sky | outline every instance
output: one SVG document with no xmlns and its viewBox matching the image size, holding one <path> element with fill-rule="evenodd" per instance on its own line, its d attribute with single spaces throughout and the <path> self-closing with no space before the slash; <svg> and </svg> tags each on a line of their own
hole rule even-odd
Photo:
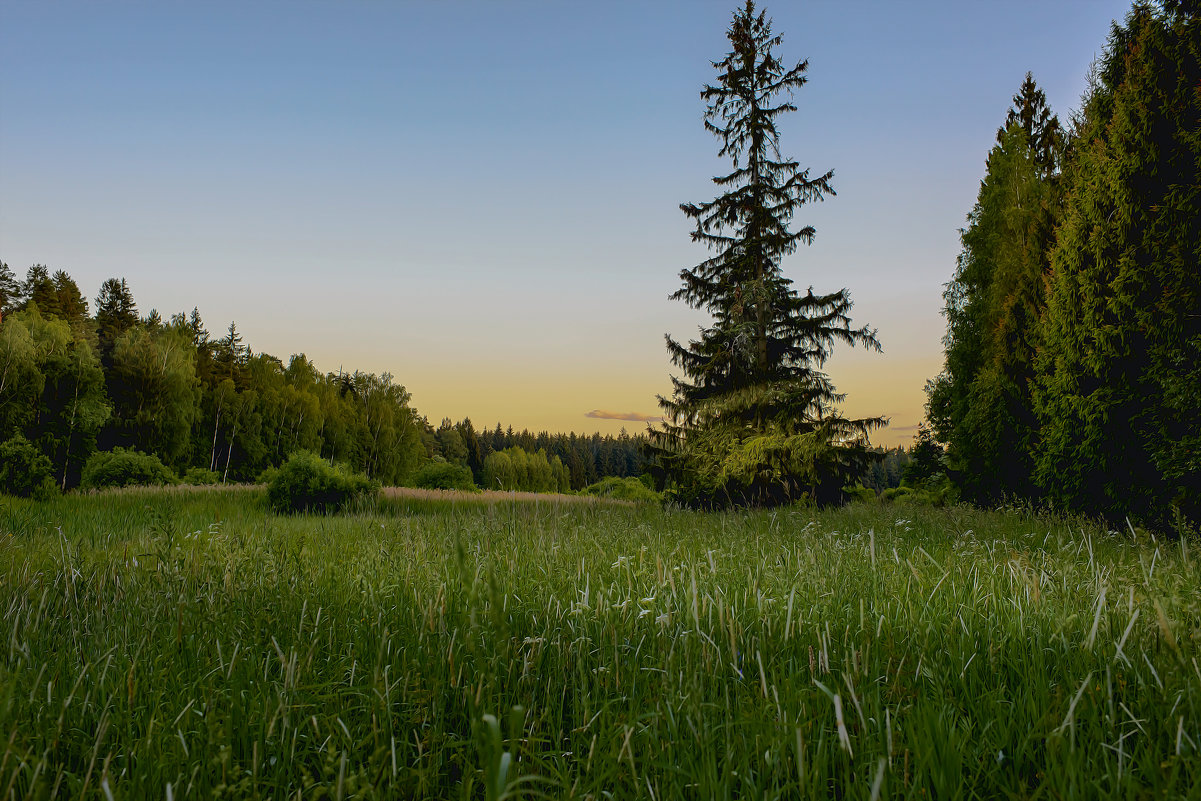
<svg viewBox="0 0 1201 801">
<path fill-rule="evenodd" d="M 641 431 L 670 386 L 664 333 L 686 341 L 708 317 L 668 297 L 679 285 L 679 272 L 708 257 L 678 205 L 713 198 L 712 177 L 729 169 L 702 123 L 701 87 L 714 77 L 735 3 L 704 0 L 461 0 L 312 2 L 0 2 L 0 257 L 20 278 L 34 262 L 68 271 L 91 300 L 107 277 L 125 277 L 142 313 L 199 309 L 211 334 L 219 337 L 233 321 L 251 348 L 284 358 L 303 351 L 321 370 L 387 372 L 408 389 L 420 414 L 539 431 Z M 809 83 L 793 97 L 799 111 L 781 122 L 781 151 L 819 175 L 832 168 L 837 196 L 799 210 L 795 220 L 818 234 L 782 265 L 801 291 L 851 291 L 854 324 L 876 327 L 883 353 L 837 348 L 825 366 L 854 416 L 887 415 L 892 425 L 872 438 L 881 445 L 907 444 L 923 416 L 924 386 L 942 367 L 942 288 L 954 272 L 961 225 L 975 200 L 988 152 L 1025 73 L 1030 70 L 1063 121 L 1079 106 L 1090 64 L 1102 51 L 1113 19 L 1123 19 L 1130 3 L 1113 0 L 886 2 L 776 0 L 765 4 L 786 61 L 809 60 Z"/>
</svg>

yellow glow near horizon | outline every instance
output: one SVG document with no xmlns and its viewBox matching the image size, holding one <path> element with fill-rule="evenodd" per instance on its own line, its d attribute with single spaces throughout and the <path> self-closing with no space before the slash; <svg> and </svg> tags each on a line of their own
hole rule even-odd
<svg viewBox="0 0 1201 801">
<path fill-rule="evenodd" d="M 623 429 L 632 434 L 646 430 L 646 421 L 589 417 L 588 412 L 595 410 L 650 416 L 659 415 L 654 393 L 670 391 L 666 374 L 652 375 L 647 370 L 601 375 L 582 369 L 548 372 L 531 365 L 481 366 L 466 373 L 450 374 L 441 371 L 409 370 L 405 384 L 413 395 L 414 406 L 436 426 L 444 416 L 457 421 L 469 416 L 477 430 L 501 426 L 536 431 L 617 434 Z M 891 447 L 909 445 L 924 414 L 924 382 L 940 370 L 940 355 L 903 360 L 876 357 L 876 365 L 851 364 L 830 370 L 837 387 L 848 396 L 841 412 L 852 417 L 886 416 L 892 423 L 872 436 L 872 443 Z"/>
</svg>

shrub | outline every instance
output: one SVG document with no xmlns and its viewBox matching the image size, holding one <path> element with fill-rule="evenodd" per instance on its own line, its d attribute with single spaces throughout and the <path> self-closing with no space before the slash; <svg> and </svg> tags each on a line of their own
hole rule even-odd
<svg viewBox="0 0 1201 801">
<path fill-rule="evenodd" d="M 117 447 L 111 451 L 94 453 L 86 462 L 82 471 L 81 488 L 92 489 L 141 485 L 165 485 L 178 483 L 175 474 L 155 456 L 134 450 Z"/>
<path fill-rule="evenodd" d="M 659 494 L 648 488 L 641 480 L 632 477 L 620 478 L 613 476 L 609 476 L 583 489 L 581 493 L 599 497 L 638 502 L 658 502 L 662 499 Z"/>
<path fill-rule="evenodd" d="M 256 484 L 270 485 L 275 479 L 279 472 L 279 468 L 274 466 L 265 468 L 257 477 L 256 480 Z"/>
<path fill-rule="evenodd" d="M 884 490 L 880 497 L 883 502 L 894 502 L 914 506 L 923 505 L 941 507 L 955 503 L 958 499 L 958 492 L 946 479 L 918 488 L 903 486 Z"/>
<path fill-rule="evenodd" d="M 875 503 L 877 500 L 877 495 L 875 491 L 869 488 L 864 487 L 861 485 L 856 485 L 852 487 L 848 487 L 844 490 L 850 501 L 855 501 L 865 503 Z"/>
<path fill-rule="evenodd" d="M 414 487 L 428 489 L 443 489 L 472 490 L 476 489 L 471 471 L 468 467 L 438 459 L 434 459 L 422 466 L 414 475 L 411 482 Z"/>
<path fill-rule="evenodd" d="M 217 472 L 198 467 L 188 468 L 182 479 L 182 483 L 189 485 L 215 485 L 221 482 L 221 475 Z"/>
<path fill-rule="evenodd" d="M 53 479 L 53 463 L 38 448 L 21 434 L 17 434 L 8 440 L 0 444 L 0 491 L 7 494 L 44 500 L 57 494 L 58 488 Z"/>
<path fill-rule="evenodd" d="M 354 499 L 373 495 L 378 492 L 379 484 L 362 474 L 352 473 L 340 465 L 336 467 L 310 451 L 301 451 L 294 454 L 278 469 L 268 485 L 268 499 L 271 507 L 278 512 L 299 512 L 304 511 L 326 513 L 337 511 Z"/>
</svg>

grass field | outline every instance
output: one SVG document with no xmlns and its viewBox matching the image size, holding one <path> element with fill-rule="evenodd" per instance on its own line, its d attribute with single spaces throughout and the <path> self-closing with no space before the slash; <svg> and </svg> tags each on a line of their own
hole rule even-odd
<svg viewBox="0 0 1201 801">
<path fill-rule="evenodd" d="M 0 740 L 0 797 L 131 799 L 290 798 L 611 798 L 615 799 L 1199 797 L 1201 778 L 1201 558 L 1192 543 L 1025 514 L 880 506 L 706 515 L 627 505 L 477 502 L 395 496 L 342 517 L 276 517 L 266 511 L 263 491 L 206 489 L 77 495 L 43 505 L 0 499 Z"/>
</svg>

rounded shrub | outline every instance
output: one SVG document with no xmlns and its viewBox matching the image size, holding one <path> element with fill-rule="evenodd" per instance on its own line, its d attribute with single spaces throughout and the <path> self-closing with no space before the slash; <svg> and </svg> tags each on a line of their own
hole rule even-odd
<svg viewBox="0 0 1201 801">
<path fill-rule="evenodd" d="M 186 470 L 181 482 L 187 485 L 202 486 L 215 485 L 221 482 L 221 476 L 218 472 L 199 467 L 193 467 Z"/>
<path fill-rule="evenodd" d="M 643 481 L 632 477 L 620 478 L 613 476 L 609 476 L 583 489 L 581 493 L 598 497 L 637 502 L 657 502 L 661 501 L 661 496 L 653 490 L 647 487 Z"/>
<path fill-rule="evenodd" d="M 354 499 L 371 496 L 378 492 L 379 484 L 364 475 L 350 472 L 341 466 L 334 466 L 310 451 L 301 451 L 292 455 L 271 478 L 268 487 L 268 498 L 270 506 L 277 512 L 309 512 L 328 513 L 337 511 Z"/>
<path fill-rule="evenodd" d="M 876 492 L 872 489 L 863 487 L 860 483 L 856 485 L 845 489 L 849 501 L 864 503 L 874 503 L 878 500 Z"/>
<path fill-rule="evenodd" d="M 86 462 L 82 471 L 81 488 L 92 489 L 148 485 L 158 486 L 178 483 L 175 474 L 155 456 L 134 450 L 117 447 L 111 451 L 94 453 Z"/>
<path fill-rule="evenodd" d="M 17 434 L 0 445 L 0 492 L 21 497 L 31 497 L 41 501 L 57 494 L 58 490 L 53 478 L 53 463 L 37 447 L 21 434 Z"/>
<path fill-rule="evenodd" d="M 476 489 L 471 471 L 468 467 L 438 459 L 434 459 L 428 462 L 416 471 L 411 482 L 414 487 L 426 489 L 471 490 Z"/>
</svg>

